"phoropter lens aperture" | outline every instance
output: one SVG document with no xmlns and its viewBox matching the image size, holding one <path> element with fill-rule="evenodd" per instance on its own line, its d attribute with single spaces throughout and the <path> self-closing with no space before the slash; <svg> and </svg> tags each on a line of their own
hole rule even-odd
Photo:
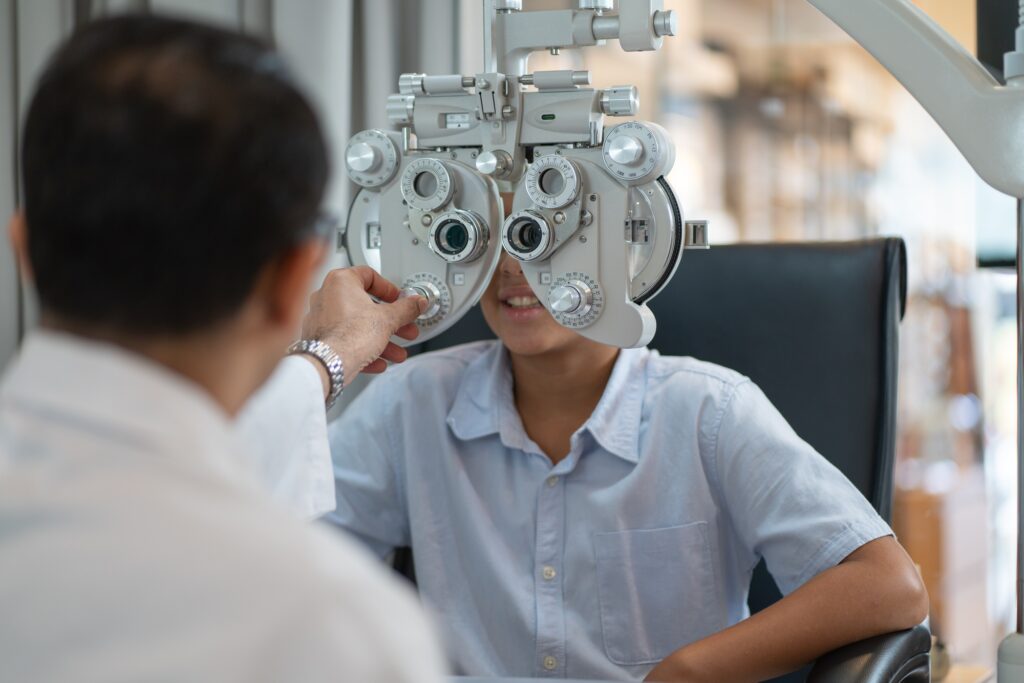
<svg viewBox="0 0 1024 683">
<path fill-rule="evenodd" d="M 415 192 L 422 198 L 428 198 L 434 195 L 438 189 L 438 184 L 437 177 L 432 173 L 424 171 L 415 176 L 414 185 Z"/>
<path fill-rule="evenodd" d="M 549 256 L 554 246 L 554 234 L 544 217 L 540 214 L 532 210 L 523 210 L 513 214 L 506 219 L 503 229 L 502 240 L 504 249 L 513 256 L 522 261 L 527 262 L 540 260 Z"/>
<path fill-rule="evenodd" d="M 531 218 L 524 218 L 514 222 L 509 231 L 510 242 L 517 251 L 526 254 L 533 252 L 540 246 L 543 238 L 543 231 L 537 221 Z"/>
<path fill-rule="evenodd" d="M 428 246 L 433 253 L 450 263 L 469 263 L 483 255 L 487 250 L 489 235 L 486 223 L 475 212 L 455 209 L 438 216 L 429 232 Z"/>
<path fill-rule="evenodd" d="M 444 253 L 450 255 L 456 255 L 463 251 L 468 245 L 470 238 L 469 231 L 466 225 L 456 220 L 450 220 L 443 223 L 438 229 L 436 233 L 437 246 Z"/>
</svg>

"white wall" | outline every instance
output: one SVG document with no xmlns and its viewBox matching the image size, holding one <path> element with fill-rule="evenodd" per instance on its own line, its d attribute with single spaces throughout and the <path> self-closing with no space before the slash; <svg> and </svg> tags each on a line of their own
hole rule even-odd
<svg viewBox="0 0 1024 683">
<path fill-rule="evenodd" d="M 14 42 L 15 0 L 0 0 L 0 63 L 12 65 L 7 68 L 0 68 L 0 171 L 0 226 L 5 226 L 9 216 L 13 214 L 15 207 L 15 132 L 17 125 L 16 101 L 13 95 L 16 85 L 16 47 Z M 19 336 L 19 302 L 20 292 L 14 260 L 6 236 L 0 239 L 0 366 L 14 353 Z"/>
</svg>

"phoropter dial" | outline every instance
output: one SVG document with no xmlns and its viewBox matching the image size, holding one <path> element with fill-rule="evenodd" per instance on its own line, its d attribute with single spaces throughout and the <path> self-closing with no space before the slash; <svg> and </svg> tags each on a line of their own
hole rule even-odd
<svg viewBox="0 0 1024 683">
<path fill-rule="evenodd" d="M 502 232 L 502 245 L 505 251 L 517 259 L 524 262 L 531 262 L 543 259 L 550 255 L 554 249 L 555 243 L 555 235 L 552 228 L 542 214 L 531 210 L 521 210 L 510 215 L 504 222 Z"/>
<path fill-rule="evenodd" d="M 474 212 L 456 209 L 443 214 L 434 221 L 430 230 L 428 246 L 436 255 L 450 263 L 464 263 L 474 261 L 486 251 L 489 233 L 485 222 Z"/>
<path fill-rule="evenodd" d="M 443 162 L 432 158 L 421 158 L 413 161 L 406 167 L 401 176 L 401 192 L 404 199 L 411 208 L 425 212 L 436 211 L 449 203 L 454 192 L 454 184 L 451 174 Z"/>
<path fill-rule="evenodd" d="M 666 131 L 656 124 L 635 121 L 621 124 L 607 132 L 604 143 L 602 157 L 605 166 L 610 173 L 622 182 L 629 185 L 638 185 L 653 181 L 665 174 L 670 170 L 674 162 L 674 148 Z"/>
<path fill-rule="evenodd" d="M 372 129 L 359 132 L 348 143 L 345 154 L 345 162 L 349 177 L 360 186 L 372 189 L 385 185 L 393 178 L 399 165 L 399 152 L 395 143 L 384 131 Z"/>
<path fill-rule="evenodd" d="M 410 276 L 403 282 L 402 289 L 403 294 L 423 296 L 427 301 L 427 306 L 423 313 L 415 320 L 420 327 L 431 327 L 443 320 L 450 313 L 452 301 L 450 288 L 438 277 L 430 273 L 417 273 Z"/>
<path fill-rule="evenodd" d="M 536 206 L 546 209 L 558 209 L 566 206 L 577 198 L 581 185 L 580 173 L 575 164 L 567 158 L 557 154 L 548 154 L 535 159 L 528 169 L 525 176 L 525 188 L 529 197 Z"/>
<path fill-rule="evenodd" d="M 604 305 L 603 293 L 596 281 L 585 273 L 571 272 L 554 281 L 548 291 L 548 307 L 556 321 L 564 326 L 575 329 L 585 328 L 595 322 L 602 312 Z"/>
</svg>

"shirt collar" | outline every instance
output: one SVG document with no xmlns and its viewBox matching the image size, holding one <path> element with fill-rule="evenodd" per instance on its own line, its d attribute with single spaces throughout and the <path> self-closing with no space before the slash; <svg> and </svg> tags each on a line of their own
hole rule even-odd
<svg viewBox="0 0 1024 683">
<path fill-rule="evenodd" d="M 237 474 L 228 451 L 234 448 L 232 421 L 205 391 L 187 379 L 142 356 L 111 344 L 97 342 L 73 335 L 37 330 L 27 337 L 18 355 L 8 368 L 0 388 L 0 404 L 56 415 L 113 436 L 138 440 L 145 444 L 146 450 L 167 451 L 173 456 L 202 458 L 226 473 Z"/>
<path fill-rule="evenodd" d="M 467 440 L 498 434 L 506 447 L 528 450 L 533 443 L 526 434 L 514 403 L 511 367 L 505 347 L 497 342 L 467 366 L 446 421 L 458 439 Z M 614 455 L 632 463 L 638 462 L 641 415 L 646 381 L 646 363 L 651 351 L 643 349 L 625 349 L 620 352 L 601 399 L 582 429 L 591 433 L 600 445 Z"/>
</svg>

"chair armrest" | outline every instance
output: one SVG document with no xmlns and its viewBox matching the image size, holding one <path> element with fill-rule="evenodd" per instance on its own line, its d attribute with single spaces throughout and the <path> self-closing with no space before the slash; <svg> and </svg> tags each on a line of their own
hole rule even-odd
<svg viewBox="0 0 1024 683">
<path fill-rule="evenodd" d="M 913 629 L 875 637 L 849 645 L 829 653 L 818 659 L 807 679 L 808 683 L 926 683 L 930 680 L 930 661 L 931 637 L 929 629 L 922 624 Z"/>
</svg>

